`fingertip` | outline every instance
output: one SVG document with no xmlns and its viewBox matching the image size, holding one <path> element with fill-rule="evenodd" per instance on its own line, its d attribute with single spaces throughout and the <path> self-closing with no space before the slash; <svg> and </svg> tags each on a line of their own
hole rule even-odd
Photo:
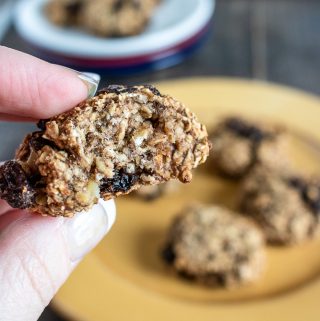
<svg viewBox="0 0 320 321">
<path fill-rule="evenodd" d="M 85 83 L 81 80 L 76 72 L 70 69 L 61 66 L 48 64 L 48 67 L 40 78 L 38 86 L 40 87 L 38 91 L 39 93 L 38 102 L 35 104 L 33 109 L 37 118 L 48 118 L 70 109 L 75 106 L 88 97 L 88 88 Z"/>
</svg>

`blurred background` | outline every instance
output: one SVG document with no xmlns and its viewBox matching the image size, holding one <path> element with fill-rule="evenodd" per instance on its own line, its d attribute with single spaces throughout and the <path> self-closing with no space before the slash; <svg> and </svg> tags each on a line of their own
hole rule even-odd
<svg viewBox="0 0 320 321">
<path fill-rule="evenodd" d="M 190 41 L 182 48 L 177 48 L 162 61 L 154 64 L 150 61 L 134 67 L 111 68 L 93 67 L 91 60 L 86 62 L 88 66 L 84 66 L 83 62 L 79 65 L 69 57 L 65 64 L 81 70 L 94 70 L 102 74 L 101 84 L 131 84 L 152 83 L 164 80 L 200 76 L 220 76 L 250 78 L 273 82 L 298 88 L 316 94 L 320 94 L 320 2 L 315 0 L 216 0 L 213 18 L 198 27 L 197 36 L 191 33 L 185 41 Z M 0 44 L 6 46 L 47 59 L 54 62 L 60 60 L 53 53 L 32 44 L 32 35 L 27 39 L 19 30 L 20 17 L 13 1 L 0 0 Z M 13 146 L 9 149 L 0 149 L 0 159 L 11 157 L 16 145 L 32 126 L 28 124 L 10 124 L 3 122 L 0 125 L 1 146 Z M 39 320 L 43 321 L 64 320 L 48 307 Z M 35 1 L 29 0 L 30 5 Z M 164 0 L 165 4 L 171 0 Z M 153 30 L 145 32 L 159 32 Z M 182 5 L 185 0 L 180 0 Z M 125 37 L 120 41 L 126 41 Z"/>
<path fill-rule="evenodd" d="M 151 82 L 189 76 L 227 76 L 253 78 L 271 81 L 303 89 L 320 94 L 320 41 L 319 37 L 320 23 L 320 3 L 316 0 L 227 0 L 217 0 L 214 17 L 210 23 L 207 38 L 200 49 L 186 60 L 178 65 L 171 68 L 159 71 L 150 71 L 140 74 L 117 76 L 105 74 L 102 82 L 109 83 L 134 83 Z M 0 29 L 0 35 L 4 34 L 0 44 L 26 52 L 33 52 L 30 48 L 17 34 L 11 25 L 8 31 L 4 33 Z"/>
</svg>

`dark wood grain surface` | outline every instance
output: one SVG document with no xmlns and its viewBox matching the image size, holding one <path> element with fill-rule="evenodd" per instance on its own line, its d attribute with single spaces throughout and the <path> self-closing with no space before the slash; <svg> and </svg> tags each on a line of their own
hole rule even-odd
<svg viewBox="0 0 320 321">
<path fill-rule="evenodd" d="M 198 76 L 231 76 L 261 79 L 299 88 L 320 95 L 320 0 L 219 0 L 217 5 L 208 40 L 200 50 L 180 65 L 165 70 L 124 77 L 105 75 L 101 83 L 146 83 L 176 78 Z M 12 156 L 15 148 L 25 133 L 29 131 L 33 125 L 25 124 L 0 122 L 0 144 L 7 147 L 0 149 L 0 159 L 5 159 Z M 11 29 L 2 44 L 27 52 L 31 52 L 29 48 L 21 41 L 13 29 Z M 40 319 L 42 321 L 61 321 L 66 320 L 58 316 L 49 306 L 44 312 Z"/>
</svg>

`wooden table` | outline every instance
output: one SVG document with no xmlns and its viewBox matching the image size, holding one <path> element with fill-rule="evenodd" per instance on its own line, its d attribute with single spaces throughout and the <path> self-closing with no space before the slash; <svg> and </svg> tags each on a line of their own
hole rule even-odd
<svg viewBox="0 0 320 321">
<path fill-rule="evenodd" d="M 115 76 L 104 77 L 101 83 L 123 83 L 130 84 L 155 82 L 164 79 L 198 76 L 226 76 L 252 78 L 270 81 L 295 87 L 315 93 L 320 95 L 320 0 L 218 0 L 214 19 L 208 41 L 197 53 L 180 65 L 161 71 L 125 77 Z M 0 159 L 12 157 L 15 148 L 25 133 L 31 129 L 33 125 L 13 123 L 9 124 L 2 122 L 0 126 L 0 146 L 10 146 L 6 149 L 0 148 Z M 21 40 L 12 28 L 5 38 L 3 44 L 10 47 L 27 52 L 31 52 Z M 56 315 L 51 309 L 47 308 L 39 320 L 43 321 L 64 320 Z"/>
</svg>

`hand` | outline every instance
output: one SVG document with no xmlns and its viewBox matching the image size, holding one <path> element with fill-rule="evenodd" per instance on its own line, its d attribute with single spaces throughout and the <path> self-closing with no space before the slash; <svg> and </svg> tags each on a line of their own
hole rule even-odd
<svg viewBox="0 0 320 321">
<path fill-rule="evenodd" d="M 43 310 L 48 304 L 56 292 L 85 254 L 93 248 L 110 229 L 115 217 L 115 207 L 113 201 L 106 202 L 106 211 L 98 205 L 88 213 L 77 214 L 74 218 L 58 218 L 44 217 L 24 211 L 12 209 L 6 202 L 0 200 L 0 321 L 6 321 L 37 320 Z M 45 62 L 28 55 L 0 46 L 0 120 L 22 120 L 29 121 L 50 117 L 73 107 L 78 103 L 86 98 L 88 94 L 88 88 L 75 72 L 65 68 Z"/>
</svg>

